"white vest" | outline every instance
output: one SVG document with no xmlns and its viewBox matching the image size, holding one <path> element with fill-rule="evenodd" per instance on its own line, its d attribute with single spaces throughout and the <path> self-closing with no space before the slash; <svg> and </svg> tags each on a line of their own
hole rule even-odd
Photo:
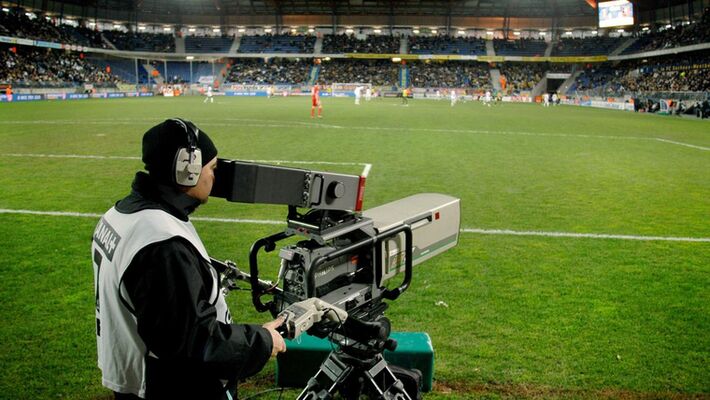
<svg viewBox="0 0 710 400">
<path fill-rule="evenodd" d="M 166 240 L 173 237 L 181 237 L 189 241 L 208 263 L 209 257 L 191 222 L 184 222 L 161 210 L 144 210 L 129 214 L 120 213 L 112 207 L 103 217 L 98 224 L 93 235 L 92 248 L 96 302 L 96 325 L 98 360 L 98 365 L 102 372 L 102 385 L 114 391 L 124 393 L 132 393 L 144 398 L 146 386 L 145 375 L 145 366 L 146 346 L 138 334 L 136 318 L 127 307 L 133 308 L 130 297 L 120 283 L 127 268 L 137 253 L 150 244 Z M 211 267 L 213 279 L 209 302 L 217 309 L 217 320 L 224 323 L 231 323 L 231 317 L 219 285 L 219 274 Z M 150 352 L 150 356 L 157 357 Z"/>
</svg>

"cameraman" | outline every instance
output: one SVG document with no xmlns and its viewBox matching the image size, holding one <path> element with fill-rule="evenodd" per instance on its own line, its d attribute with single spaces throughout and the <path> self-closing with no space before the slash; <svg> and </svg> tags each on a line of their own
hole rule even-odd
<svg viewBox="0 0 710 400">
<path fill-rule="evenodd" d="M 92 247 L 95 281 L 97 350 L 103 385 L 114 391 L 116 399 L 231 399 L 236 396 L 236 381 L 253 375 L 261 370 L 270 357 L 285 350 L 285 343 L 275 329 L 283 322 L 278 319 L 263 325 L 234 324 L 219 285 L 219 275 L 210 263 L 207 252 L 188 217 L 200 204 L 206 203 L 214 182 L 217 150 L 210 138 L 189 121 L 170 119 L 148 130 L 142 138 L 142 159 L 148 172 L 137 172 L 130 194 L 104 214 L 94 233 Z"/>
</svg>

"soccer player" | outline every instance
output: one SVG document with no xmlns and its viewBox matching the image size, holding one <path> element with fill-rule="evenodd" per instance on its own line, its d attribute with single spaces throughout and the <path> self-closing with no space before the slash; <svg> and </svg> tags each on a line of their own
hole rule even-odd
<svg viewBox="0 0 710 400">
<path fill-rule="evenodd" d="M 484 105 L 487 105 L 489 108 L 491 105 L 491 101 L 492 99 L 490 90 L 486 90 L 485 94 L 484 95 Z"/>
<path fill-rule="evenodd" d="M 555 106 L 558 104 L 559 104 L 559 99 L 557 94 L 556 92 L 552 94 L 552 105 Z"/>
<path fill-rule="evenodd" d="M 410 91 L 406 86 L 402 91 L 402 105 L 408 106 L 408 98 Z"/>
<path fill-rule="evenodd" d="M 456 104 L 457 100 L 457 96 L 456 91 L 455 89 L 451 89 L 450 92 L 450 97 L 451 107 L 452 107 Z"/>
<path fill-rule="evenodd" d="M 313 86 L 311 90 L 312 107 L 311 110 L 311 118 L 314 118 L 316 106 L 318 109 L 318 118 L 322 118 L 322 104 L 320 98 L 320 87 L 317 81 Z"/>
<path fill-rule="evenodd" d="M 210 84 L 207 88 L 206 95 L 206 97 L 203 103 L 206 103 L 209 99 L 210 103 L 213 103 L 213 98 L 212 87 Z"/>
<path fill-rule="evenodd" d="M 365 99 L 366 101 L 370 101 L 372 97 L 372 89 L 369 87 L 367 87 L 365 91 Z"/>
<path fill-rule="evenodd" d="M 362 91 L 362 86 L 357 86 L 354 90 L 355 100 L 355 104 L 359 106 L 360 102 Z"/>
<path fill-rule="evenodd" d="M 549 96 L 549 92 L 548 94 L 547 92 L 543 94 L 543 106 L 545 107 L 549 107 L 549 101 L 550 97 Z"/>
</svg>

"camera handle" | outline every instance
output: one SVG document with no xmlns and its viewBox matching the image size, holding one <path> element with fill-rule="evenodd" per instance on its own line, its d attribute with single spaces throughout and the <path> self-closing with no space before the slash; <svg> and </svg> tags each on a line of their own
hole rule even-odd
<svg viewBox="0 0 710 400">
<path fill-rule="evenodd" d="M 405 224 L 395 229 L 385 232 L 377 237 L 378 241 L 378 245 L 376 247 L 378 265 L 376 269 L 380 274 L 383 270 L 382 261 L 382 243 L 384 240 L 403 232 L 405 236 L 405 272 L 403 282 L 396 288 L 384 291 L 383 298 L 390 300 L 396 300 L 410 285 L 412 277 L 413 263 L 412 256 L 413 258 L 413 237 L 411 225 Z"/>
<path fill-rule="evenodd" d="M 268 293 L 260 284 L 258 273 L 258 262 L 257 260 L 259 251 L 262 247 L 265 252 L 272 252 L 276 247 L 276 242 L 280 241 L 293 235 L 292 233 L 284 232 L 279 232 L 279 233 L 260 239 L 253 244 L 250 250 L 249 256 L 250 274 L 250 280 L 252 291 L 252 301 L 255 307 L 258 312 L 263 312 L 271 310 L 274 305 L 274 301 L 270 301 L 265 304 L 261 301 L 261 297 Z"/>
<path fill-rule="evenodd" d="M 332 260 L 344 255 L 349 254 L 363 247 L 370 246 L 374 243 L 376 248 L 376 270 L 379 274 L 383 267 L 382 262 L 382 241 L 403 232 L 405 236 L 405 275 L 402 283 L 396 288 L 384 291 L 382 296 L 386 299 L 390 300 L 394 300 L 400 296 L 410 285 L 412 277 L 412 227 L 406 224 L 396 228 L 382 233 L 374 237 L 365 239 L 317 258 L 313 260 L 311 266 L 308 270 L 307 278 L 307 295 L 313 297 L 317 297 L 315 291 L 315 274 L 321 264 Z"/>
</svg>

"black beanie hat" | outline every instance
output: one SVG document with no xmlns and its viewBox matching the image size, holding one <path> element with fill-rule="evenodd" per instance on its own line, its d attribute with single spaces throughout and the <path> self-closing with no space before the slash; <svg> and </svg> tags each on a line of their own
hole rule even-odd
<svg viewBox="0 0 710 400">
<path fill-rule="evenodd" d="M 174 183 L 175 172 L 174 167 L 175 158 L 179 148 L 189 147 L 188 129 L 192 132 L 197 132 L 197 147 L 201 150 L 203 167 L 217 155 L 217 149 L 207 134 L 195 126 L 192 122 L 176 118 L 167 120 L 153 127 L 144 134 L 142 142 L 142 159 L 145 164 L 145 168 L 154 179 L 166 183 Z"/>
</svg>

